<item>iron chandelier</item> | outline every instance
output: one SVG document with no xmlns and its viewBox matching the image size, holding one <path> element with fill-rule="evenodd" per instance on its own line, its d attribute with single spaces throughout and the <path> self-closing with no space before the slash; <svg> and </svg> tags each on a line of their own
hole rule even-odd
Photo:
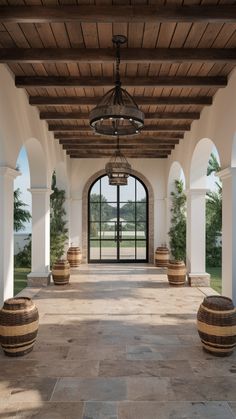
<svg viewBox="0 0 236 419">
<path fill-rule="evenodd" d="M 106 135 L 118 136 L 138 134 L 144 123 L 144 114 L 138 107 L 131 95 L 126 90 L 121 87 L 120 74 L 120 46 L 128 41 L 124 35 L 114 35 L 112 40 L 116 47 L 116 68 L 115 87 L 108 91 L 102 98 L 98 104 L 90 113 L 90 126 L 94 129 L 97 134 Z"/>
<path fill-rule="evenodd" d="M 105 168 L 106 174 L 108 175 L 109 181 L 109 185 L 117 185 L 121 186 L 123 185 L 127 185 L 128 180 L 127 180 L 130 174 L 131 170 L 131 166 L 128 162 L 126 158 L 121 152 L 119 145 L 119 137 L 117 137 L 117 148 L 114 154 L 106 165 Z"/>
</svg>

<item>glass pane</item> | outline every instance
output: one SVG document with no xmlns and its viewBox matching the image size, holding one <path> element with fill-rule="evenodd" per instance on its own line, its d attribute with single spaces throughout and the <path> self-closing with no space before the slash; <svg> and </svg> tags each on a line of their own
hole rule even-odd
<svg viewBox="0 0 236 419">
<path fill-rule="evenodd" d="M 136 224 L 136 238 L 139 239 L 146 239 L 146 223 L 144 222 L 142 223 L 140 222 Z"/>
<path fill-rule="evenodd" d="M 100 180 L 98 180 L 93 186 L 91 189 L 90 194 L 90 202 L 95 202 L 100 201 Z"/>
<path fill-rule="evenodd" d="M 109 180 L 107 176 L 103 176 L 105 177 L 101 178 L 101 189 L 102 201 L 105 197 L 106 202 L 116 202 L 117 200 L 117 186 L 113 186 L 109 185 Z"/>
<path fill-rule="evenodd" d="M 121 221 L 135 221 L 135 203 L 131 202 L 121 203 L 120 204 L 120 217 Z"/>
<path fill-rule="evenodd" d="M 129 176 L 128 180 L 128 184 L 125 186 L 121 186 L 120 189 L 120 201 L 123 202 L 131 201 L 135 201 L 135 178 Z"/>
<path fill-rule="evenodd" d="M 102 202 L 101 205 L 101 220 L 104 221 L 117 221 L 117 204 L 115 203 Z"/>
<path fill-rule="evenodd" d="M 133 241 L 125 240 L 120 243 L 120 259 L 127 259 L 134 260 L 135 258 L 135 241 Z"/>
<path fill-rule="evenodd" d="M 136 184 L 137 192 L 137 196 L 136 200 L 139 201 L 145 202 L 146 200 L 146 192 L 144 187 L 137 179 Z"/>
<path fill-rule="evenodd" d="M 137 222 L 142 221 L 146 221 L 146 203 L 137 203 L 136 206 L 136 220 Z"/>
<path fill-rule="evenodd" d="M 146 259 L 146 241 L 141 241 L 141 240 L 136 242 L 136 259 Z"/>
<path fill-rule="evenodd" d="M 106 240 L 102 240 L 101 243 L 101 259 L 107 259 L 116 260 L 117 258 L 117 243 L 116 241 Z"/>
<path fill-rule="evenodd" d="M 100 221 L 100 203 L 98 202 L 94 203 L 90 203 L 90 221 Z"/>
<path fill-rule="evenodd" d="M 120 237 L 123 239 L 135 239 L 135 223 L 130 222 L 128 223 L 121 222 L 120 225 Z"/>
<path fill-rule="evenodd" d="M 117 236 L 117 223 L 115 222 L 104 222 L 102 223 L 101 224 L 101 239 L 110 239 L 115 240 L 115 239 Z"/>
<path fill-rule="evenodd" d="M 98 241 L 90 241 L 90 259 L 96 259 L 96 260 L 100 259 L 100 242 Z"/>
<path fill-rule="evenodd" d="M 99 239 L 100 237 L 100 223 L 95 222 L 91 222 L 90 225 L 90 239 Z"/>
</svg>

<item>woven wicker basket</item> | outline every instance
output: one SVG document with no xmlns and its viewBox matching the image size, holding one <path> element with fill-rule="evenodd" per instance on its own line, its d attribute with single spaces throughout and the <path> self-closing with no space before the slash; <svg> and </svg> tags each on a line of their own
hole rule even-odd
<svg viewBox="0 0 236 419">
<path fill-rule="evenodd" d="M 173 261 L 169 261 L 167 274 L 169 283 L 172 285 L 180 286 L 185 284 L 186 276 L 186 269 L 185 265 L 183 261 L 179 261 L 171 260 Z"/>
<path fill-rule="evenodd" d="M 25 355 L 33 349 L 38 330 L 39 317 L 37 308 L 32 300 L 26 297 L 15 297 L 17 298 L 12 298 L 5 301 L 3 307 L 0 311 L 0 339 L 1 345 L 5 354 L 13 357 Z"/>
<path fill-rule="evenodd" d="M 199 308 L 197 315 L 197 324 L 198 332 L 205 350 L 216 356 L 228 356 L 232 353 L 236 344 L 236 309 L 231 299 L 223 296 L 207 296 L 203 301 Z"/>
<path fill-rule="evenodd" d="M 66 260 L 59 260 L 53 265 L 52 272 L 52 277 L 55 285 L 65 285 L 69 283 L 70 273 L 70 265 L 68 261 Z"/>
<path fill-rule="evenodd" d="M 69 248 L 67 252 L 67 259 L 71 267 L 78 267 L 81 263 L 82 259 L 82 255 L 79 247 L 73 247 L 73 246 Z"/>
<path fill-rule="evenodd" d="M 158 267 L 168 267 L 169 259 L 169 251 L 167 247 L 163 246 L 159 247 L 157 247 L 155 253 L 155 265 Z"/>
</svg>

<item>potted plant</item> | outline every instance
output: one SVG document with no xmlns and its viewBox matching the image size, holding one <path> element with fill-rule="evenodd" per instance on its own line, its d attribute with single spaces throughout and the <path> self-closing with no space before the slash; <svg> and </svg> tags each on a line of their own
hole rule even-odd
<svg viewBox="0 0 236 419">
<path fill-rule="evenodd" d="M 174 180 L 174 186 L 175 186 L 174 190 L 171 194 L 172 201 L 171 212 L 172 215 L 171 220 L 171 226 L 169 231 L 170 243 L 171 260 L 169 261 L 167 274 L 170 285 L 184 285 L 186 278 L 186 269 L 185 265 L 186 251 L 186 196 L 184 192 L 183 180 Z"/>
</svg>

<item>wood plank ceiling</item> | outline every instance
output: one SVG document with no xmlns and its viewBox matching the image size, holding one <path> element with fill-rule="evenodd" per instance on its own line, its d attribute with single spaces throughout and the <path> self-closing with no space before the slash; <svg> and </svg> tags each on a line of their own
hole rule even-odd
<svg viewBox="0 0 236 419">
<path fill-rule="evenodd" d="M 183 137 L 185 131 L 190 130 L 192 120 L 199 119 L 203 106 L 210 106 L 217 89 L 226 86 L 228 76 L 236 64 L 236 10 L 235 1 L 227 0 L 162 0 L 156 1 L 135 0 L 131 1 L 115 0 L 78 1 L 74 0 L 0 0 L 0 62 L 7 64 L 16 76 L 16 86 L 27 90 L 30 105 L 38 107 L 41 119 L 47 120 L 49 130 L 54 132 L 55 141 L 59 141 L 63 148 L 71 158 L 102 157 L 110 156 L 114 152 L 117 139 L 95 135 L 89 126 L 88 119 L 89 112 L 109 88 L 113 86 L 115 53 L 111 41 L 113 34 L 125 34 L 128 38 L 128 45 L 122 49 L 121 76 L 122 84 L 135 99 L 145 114 L 145 125 L 140 135 L 120 139 L 121 148 L 127 157 L 166 158 Z"/>
</svg>

